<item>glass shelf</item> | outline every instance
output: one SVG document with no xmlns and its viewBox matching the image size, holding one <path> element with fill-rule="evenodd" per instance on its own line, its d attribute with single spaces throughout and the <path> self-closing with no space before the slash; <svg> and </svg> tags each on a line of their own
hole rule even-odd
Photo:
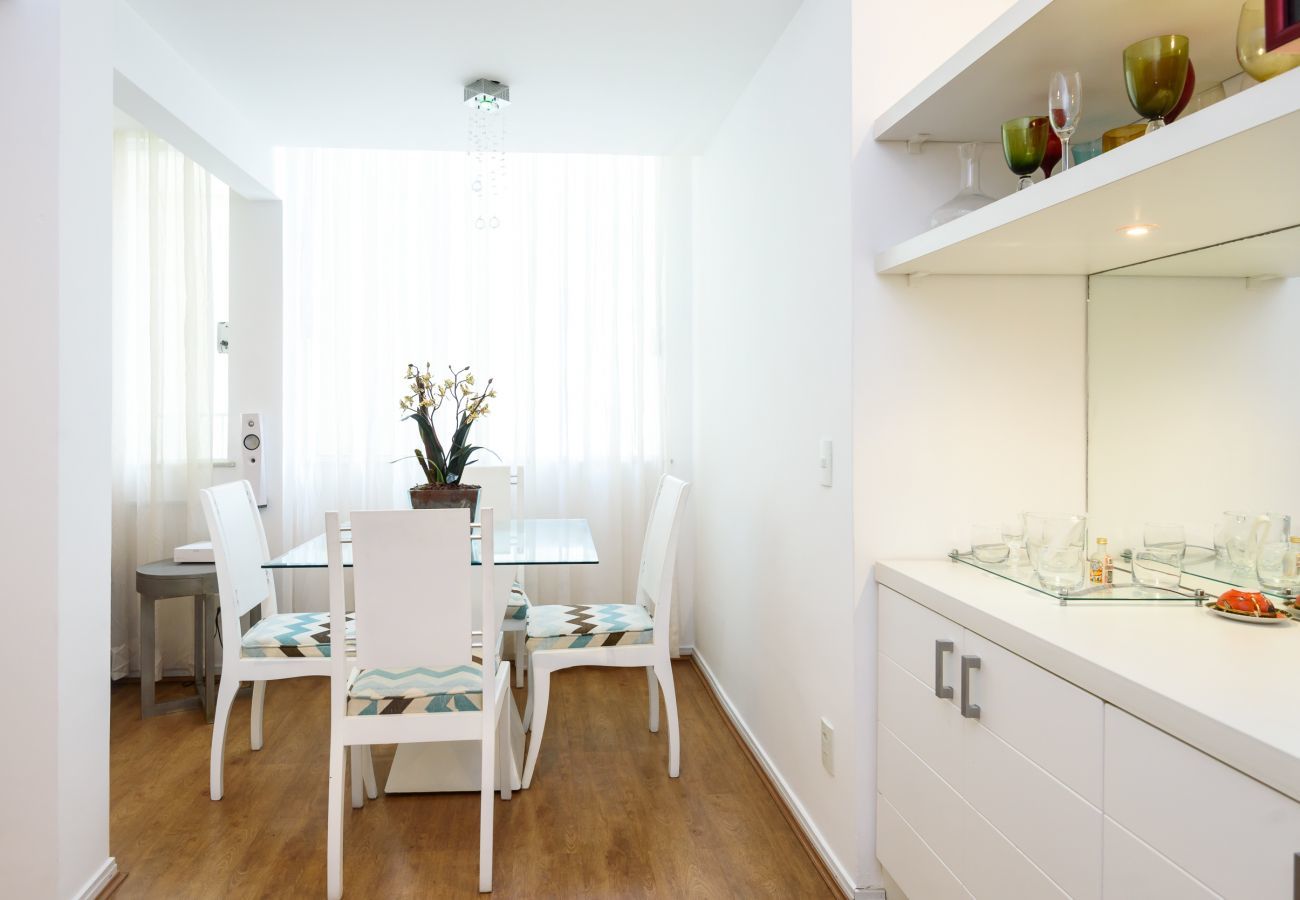
<svg viewBox="0 0 1300 900">
<path fill-rule="evenodd" d="M 1294 591 L 1263 588 L 1253 573 L 1244 573 L 1234 569 L 1229 562 L 1219 559 L 1212 548 L 1188 545 L 1183 566 L 1184 574 L 1196 577 L 1224 587 L 1262 593 L 1275 601 L 1289 603 L 1295 600 L 1297 595 Z M 1131 557 L 1131 550 L 1124 550 L 1120 557 L 1127 562 Z"/>
<path fill-rule="evenodd" d="M 1117 560 L 1114 569 L 1115 585 L 1102 585 L 1086 584 L 1074 591 L 1062 593 L 1043 585 L 1027 560 L 994 564 L 981 562 L 969 554 L 954 550 L 948 555 L 952 560 L 976 568 L 1043 594 L 1057 601 L 1062 605 L 1075 604 L 1140 603 L 1176 603 L 1200 605 L 1214 597 L 1203 590 L 1189 587 L 1163 588 L 1134 584 L 1129 571 Z"/>
</svg>

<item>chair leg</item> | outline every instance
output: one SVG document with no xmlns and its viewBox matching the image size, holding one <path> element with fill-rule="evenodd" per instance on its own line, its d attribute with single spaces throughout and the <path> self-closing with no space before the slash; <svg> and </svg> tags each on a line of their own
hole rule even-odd
<svg viewBox="0 0 1300 900">
<path fill-rule="evenodd" d="M 365 747 L 361 745 L 352 745 L 350 749 L 350 764 L 351 802 L 352 808 L 357 809 L 364 807 L 363 776 Z"/>
<path fill-rule="evenodd" d="M 497 733 L 497 770 L 500 787 L 501 800 L 511 800 L 514 781 L 514 764 L 513 749 L 511 740 L 509 710 L 502 710 L 499 714 Z"/>
<path fill-rule="evenodd" d="M 487 739 L 482 742 L 481 755 L 480 812 L 480 841 L 479 890 L 482 894 L 492 890 L 493 832 L 494 779 L 496 760 L 496 740 Z"/>
<path fill-rule="evenodd" d="M 649 703 L 649 731 L 656 734 L 659 729 L 659 694 L 655 671 L 653 666 L 647 666 L 646 671 L 648 683 Z"/>
<path fill-rule="evenodd" d="M 675 778 L 680 776 L 680 740 L 678 715 L 673 674 L 670 660 L 664 660 L 654 666 L 663 693 L 668 722 L 669 738 L 669 776 Z"/>
<path fill-rule="evenodd" d="M 526 703 L 524 712 L 522 716 L 522 727 L 525 733 L 529 732 L 531 728 L 533 712 L 535 679 L 532 665 L 529 666 L 528 673 Z"/>
<path fill-rule="evenodd" d="M 513 645 L 515 668 L 515 687 L 520 688 L 524 687 L 524 680 L 526 664 L 525 638 L 526 634 L 525 630 L 518 630 L 513 633 Z"/>
<path fill-rule="evenodd" d="M 535 666 L 530 669 L 530 687 L 529 702 L 534 718 L 531 736 L 527 749 L 525 769 L 521 785 L 525 790 L 530 787 L 535 768 L 545 724 L 549 700 L 550 670 Z"/>
<path fill-rule="evenodd" d="M 251 749 L 255 751 L 260 750 L 263 745 L 263 738 L 264 706 L 267 681 L 253 681 L 251 709 L 250 732 Z"/>
<path fill-rule="evenodd" d="M 363 779 L 366 795 L 369 799 L 373 800 L 377 799 L 378 794 L 377 789 L 377 782 L 374 771 L 372 749 L 370 745 L 364 745 L 363 750 L 364 764 L 362 769 Z"/>
<path fill-rule="evenodd" d="M 327 894 L 330 900 L 339 900 L 342 896 L 342 883 L 343 871 L 342 856 L 344 784 L 345 754 L 347 749 L 341 744 L 336 744 L 332 739 L 330 753 L 327 834 Z"/>
<path fill-rule="evenodd" d="M 231 675 L 221 679 L 214 718 L 210 755 L 210 798 L 219 801 L 223 795 L 223 771 L 225 734 L 232 705 L 241 683 Z"/>
</svg>

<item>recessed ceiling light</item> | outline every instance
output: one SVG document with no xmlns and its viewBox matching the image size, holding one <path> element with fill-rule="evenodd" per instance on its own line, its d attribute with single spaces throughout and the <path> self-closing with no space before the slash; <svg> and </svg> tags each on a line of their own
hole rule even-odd
<svg viewBox="0 0 1300 900">
<path fill-rule="evenodd" d="M 1159 226 L 1152 224 L 1137 223 L 1119 228 L 1118 231 L 1126 237 L 1135 238 L 1147 236 Z"/>
</svg>

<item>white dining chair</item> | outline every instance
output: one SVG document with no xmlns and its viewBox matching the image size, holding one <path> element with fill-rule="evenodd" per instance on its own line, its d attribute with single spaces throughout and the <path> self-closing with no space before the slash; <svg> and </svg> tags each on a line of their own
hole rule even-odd
<svg viewBox="0 0 1300 900">
<path fill-rule="evenodd" d="M 523 727 L 532 727 L 522 784 L 525 789 L 531 785 L 547 716 L 551 672 L 577 666 L 646 667 L 649 691 L 649 730 L 657 733 L 659 725 L 658 687 L 662 685 L 669 732 L 669 776 L 676 778 L 680 771 L 680 746 L 678 717 L 670 650 L 670 628 L 673 578 L 678 540 L 690 484 L 666 474 L 660 481 L 647 528 L 633 602 L 583 606 L 533 605 L 528 615 L 527 638 L 530 671 L 529 692 Z"/>
<path fill-rule="evenodd" d="M 475 464 L 466 468 L 464 479 L 480 485 L 480 505 L 509 512 L 509 522 L 518 522 L 524 518 L 524 467 L 516 466 L 513 471 L 510 466 L 492 466 Z M 512 650 L 514 658 L 516 686 L 523 687 L 527 661 L 525 646 L 527 615 L 530 603 L 524 584 L 524 571 L 522 567 L 514 567 L 513 578 L 498 578 L 498 591 L 508 591 L 505 620 L 502 629 L 512 642 Z"/>
<path fill-rule="evenodd" d="M 219 801 L 224 794 L 223 773 L 225 734 L 232 705 L 242 681 L 253 682 L 249 741 L 254 752 L 262 748 L 266 681 L 309 676 L 328 677 L 332 641 L 329 613 L 278 613 L 273 573 L 262 567 L 270 558 L 266 537 L 251 485 L 245 480 L 201 490 L 201 502 L 212 543 L 220 597 L 219 621 L 222 641 L 222 670 L 214 716 L 210 758 L 210 798 Z M 368 751 L 358 750 L 360 775 L 364 777 L 354 790 L 359 795 L 362 785 L 372 798 L 378 794 Z M 242 631 L 241 618 L 256 608 L 262 618 L 246 632 Z M 350 616 L 346 628 L 351 632 Z"/>
<path fill-rule="evenodd" d="M 514 764 L 504 708 L 510 700 L 509 662 L 498 662 L 498 641 L 504 608 L 494 590 L 492 508 L 480 510 L 480 523 L 472 526 L 468 509 L 363 511 L 351 513 L 353 601 L 356 614 L 355 657 L 331 657 L 329 781 L 327 840 L 327 888 L 330 899 L 342 896 L 343 809 L 345 749 L 379 744 L 479 741 L 481 746 L 479 891 L 491 891 L 493 846 L 493 791 L 499 780 L 502 799 L 510 798 Z M 332 640 L 344 641 L 345 585 L 338 513 L 325 514 Z M 472 530 L 479 532 L 482 642 L 473 640 L 470 540 Z M 472 647 L 477 643 L 481 657 L 475 660 Z M 354 783 L 358 756 L 353 753 Z"/>
</svg>

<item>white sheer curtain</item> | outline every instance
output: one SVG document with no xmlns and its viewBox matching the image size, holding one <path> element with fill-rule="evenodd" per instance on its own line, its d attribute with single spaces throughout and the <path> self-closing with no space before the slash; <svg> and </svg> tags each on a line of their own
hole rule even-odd
<svg viewBox="0 0 1300 900">
<path fill-rule="evenodd" d="M 490 415 L 476 424 L 472 440 L 495 451 L 505 463 L 526 466 L 529 516 L 589 518 L 601 560 L 595 567 L 531 567 L 528 591 L 542 602 L 614 602 L 631 599 L 645 521 L 658 477 L 664 469 L 658 209 L 659 160 L 641 157 L 511 154 L 497 212 L 501 227 L 476 229 L 468 205 L 470 173 L 463 153 L 320 150 L 280 150 L 279 185 L 285 208 L 284 506 L 286 540 L 299 541 L 321 532 L 324 510 L 406 506 L 405 490 L 420 480 L 410 454 L 418 442 L 414 423 L 399 420 L 405 364 L 472 366 L 480 385 L 493 376 L 498 393 Z M 324 608 L 315 579 L 299 578 L 293 608 Z"/>
<path fill-rule="evenodd" d="M 115 137 L 114 169 L 113 418 L 112 449 L 114 476 L 113 513 L 112 658 L 114 679 L 132 672 L 193 672 L 190 610 L 180 601 L 158 604 L 158 659 L 140 661 L 136 642 L 138 605 L 134 582 L 136 565 L 169 556 L 176 545 L 207 537 L 197 492 L 212 482 L 212 410 L 215 327 L 213 315 L 214 267 L 214 240 L 223 248 L 225 236 L 213 233 L 212 223 L 229 201 L 226 187 L 156 136 L 143 132 L 118 132 Z"/>
</svg>

